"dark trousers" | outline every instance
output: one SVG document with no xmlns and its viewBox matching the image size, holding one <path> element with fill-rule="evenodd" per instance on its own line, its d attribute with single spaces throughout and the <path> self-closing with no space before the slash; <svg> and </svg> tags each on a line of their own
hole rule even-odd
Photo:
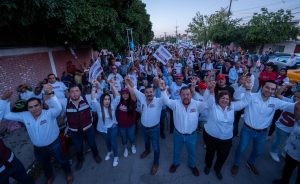
<svg viewBox="0 0 300 184">
<path fill-rule="evenodd" d="M 166 118 L 166 109 L 162 109 L 160 119 L 160 135 L 164 135 L 165 124 Z"/>
<path fill-rule="evenodd" d="M 11 163 L 10 167 L 5 169 L 6 170 L 2 172 L 4 173 L 0 173 L 0 183 L 3 184 L 9 184 L 9 177 L 11 177 L 15 179 L 17 181 L 22 184 L 34 184 L 34 182 L 32 178 L 27 174 L 25 169 L 21 162 L 20 162 L 18 158 L 15 157 Z"/>
<path fill-rule="evenodd" d="M 95 134 L 94 129 L 95 128 L 91 127 L 86 130 L 82 132 L 80 132 L 70 131 L 74 147 L 75 147 L 78 161 L 83 161 L 83 141 L 86 140 L 91 149 L 94 156 L 96 156 L 98 155 L 98 151 L 95 140 Z"/>
<path fill-rule="evenodd" d="M 243 109 L 239 111 L 237 111 L 235 112 L 234 123 L 233 136 L 237 136 L 238 135 L 239 127 L 239 123 L 241 116 L 244 112 L 244 109 Z"/>
<path fill-rule="evenodd" d="M 54 157 L 59 164 L 61 164 L 62 167 L 66 174 L 70 174 L 71 172 L 70 164 L 69 163 L 66 157 L 63 153 L 60 141 L 59 139 L 56 139 L 53 143 L 47 146 L 43 147 L 38 147 L 34 146 L 34 153 L 36 158 L 38 162 L 40 162 L 42 166 L 45 173 L 46 178 L 48 179 L 52 177 L 53 177 L 53 170 L 51 162 L 51 158 Z"/>
<path fill-rule="evenodd" d="M 273 132 L 274 133 L 276 125 L 275 124 L 276 122 L 279 118 L 282 112 L 281 110 L 276 110 L 274 115 L 272 121 L 268 134 L 268 136 L 272 136 Z"/>
<path fill-rule="evenodd" d="M 299 184 L 300 182 L 300 162 L 294 159 L 287 154 L 286 153 L 285 164 L 283 170 L 282 177 L 282 181 L 283 179 L 284 183 L 287 183 L 288 184 L 291 176 L 294 170 L 298 167 L 298 171 L 297 175 L 296 184 Z"/>
<path fill-rule="evenodd" d="M 149 128 L 142 126 L 142 129 L 144 137 L 145 147 L 145 151 L 149 151 L 149 153 L 151 149 L 150 146 L 152 143 L 152 148 L 154 152 L 154 159 L 153 164 L 155 165 L 159 165 L 160 152 L 159 137 L 160 133 L 160 129 L 159 125 L 151 128 Z"/>
<path fill-rule="evenodd" d="M 174 121 L 173 112 L 170 108 L 169 110 L 170 114 L 170 133 L 173 133 L 174 131 Z"/>
<path fill-rule="evenodd" d="M 203 137 L 205 141 L 206 145 L 206 152 L 205 159 L 206 167 L 210 167 L 209 168 L 212 166 L 212 162 L 214 158 L 215 154 L 217 154 L 217 159 L 214 166 L 214 169 L 216 172 L 220 172 L 230 152 L 230 151 L 232 144 L 232 139 L 224 140 L 218 139 L 211 136 L 204 130 Z"/>
</svg>

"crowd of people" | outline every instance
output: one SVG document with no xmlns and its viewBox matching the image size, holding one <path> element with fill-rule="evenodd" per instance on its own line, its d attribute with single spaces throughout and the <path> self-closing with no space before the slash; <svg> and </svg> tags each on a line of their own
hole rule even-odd
<svg viewBox="0 0 300 184">
<path fill-rule="evenodd" d="M 245 164 L 254 175 L 259 175 L 259 170 L 255 167 L 255 162 L 264 151 L 266 140 L 275 132 L 270 150 L 270 156 L 279 163 L 281 154 L 286 159 L 281 178 L 272 182 L 285 184 L 289 182 L 293 170 L 298 166 L 298 172 L 296 183 L 300 183 L 300 91 L 299 86 L 288 79 L 286 68 L 277 69 L 276 65 L 268 60 L 270 50 L 261 55 L 251 54 L 239 48 L 235 50 L 228 47 L 223 49 L 189 49 L 173 46 L 166 47 L 173 56 L 166 64 L 161 63 L 153 56 L 154 48 L 148 47 L 140 47 L 134 51 L 129 51 L 123 56 L 110 52 L 104 49 L 93 48 L 93 57 L 89 62 L 85 62 L 78 67 L 71 61 L 67 62 L 67 68 L 60 78 L 51 73 L 32 90 L 31 86 L 22 83 L 17 89 L 20 100 L 11 108 L 10 99 L 12 95 L 12 91 L 5 91 L 0 101 L 0 119 L 13 120 L 21 123 L 25 126 L 34 148 L 35 159 L 42 165 L 48 183 L 54 183 L 54 174 L 51 161 L 53 157 L 62 167 L 66 175 L 67 184 L 74 181 L 71 167 L 67 157 L 69 146 L 74 146 L 76 153 L 76 159 L 75 170 L 80 170 L 84 162 L 83 145 L 85 141 L 90 148 L 95 162 L 100 163 L 102 159 L 99 153 L 95 133 L 100 133 L 105 141 L 107 152 L 104 158 L 107 162 L 112 158 L 112 166 L 116 168 L 121 160 L 119 154 L 118 136 L 121 136 L 121 151 L 124 158 L 128 157 L 129 153 L 136 154 L 138 149 L 143 149 L 136 147 L 136 132 L 139 128 L 143 135 L 144 149 L 140 156 L 141 160 L 145 158 L 153 151 L 154 158 L 150 171 L 152 175 L 156 174 L 159 168 L 160 156 L 160 139 L 166 139 L 167 123 L 170 132 L 173 136 L 173 160 L 169 170 L 170 174 L 176 172 L 180 164 L 182 148 L 186 146 L 188 157 L 187 163 L 194 176 L 199 176 L 199 171 L 197 165 L 196 144 L 202 134 L 206 151 L 203 169 L 205 174 L 209 174 L 212 167 L 218 180 L 223 180 L 222 168 L 231 151 L 233 137 L 239 138 L 239 143 L 234 153 L 234 161 L 231 168 L 231 175 L 237 175 L 245 153 L 250 143 L 254 143 L 251 153 Z M 26 174 L 25 168 L 15 155 L 0 139 L 0 183 L 9 183 L 9 177 L 14 177 L 18 182 L 29 184 L 34 182 L 32 178 Z M 97 78 L 89 81 L 89 70 L 95 62 L 101 63 L 102 69 Z M 72 141 L 72 145 L 62 145 L 61 134 Z M 252 72 L 259 72 L 258 80 Z M 213 163 L 215 155 L 217 160 Z M 252 87 L 258 86 L 257 90 Z M 170 118 L 166 118 L 168 113 Z"/>
</svg>

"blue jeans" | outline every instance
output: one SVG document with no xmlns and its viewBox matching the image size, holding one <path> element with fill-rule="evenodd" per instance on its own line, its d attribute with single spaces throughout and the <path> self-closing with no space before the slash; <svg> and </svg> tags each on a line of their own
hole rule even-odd
<svg viewBox="0 0 300 184">
<path fill-rule="evenodd" d="M 113 151 L 114 155 L 114 157 L 118 157 L 118 146 L 116 140 L 116 139 L 118 132 L 118 128 L 115 124 L 113 127 L 107 129 L 107 133 L 101 133 L 104 138 L 105 139 L 108 152 L 109 152 Z"/>
<path fill-rule="evenodd" d="M 149 151 L 150 153 L 150 143 L 152 144 L 152 148 L 154 152 L 154 158 L 153 165 L 159 165 L 160 149 L 159 142 L 160 130 L 160 126 L 158 125 L 152 128 L 149 128 L 142 126 L 142 129 L 144 137 L 145 147 L 145 151 Z"/>
<path fill-rule="evenodd" d="M 25 169 L 24 167 L 17 157 L 15 157 L 11 163 L 10 167 L 5 169 L 6 170 L 1 173 L 0 174 L 0 183 L 3 184 L 9 184 L 9 177 L 11 177 L 18 181 L 19 183 L 24 184 L 34 184 L 34 182 L 32 178 L 27 174 Z"/>
<path fill-rule="evenodd" d="M 195 157 L 196 151 L 197 135 L 196 131 L 190 135 L 184 135 L 180 133 L 175 129 L 174 131 L 173 140 L 174 145 L 173 150 L 173 164 L 176 165 L 180 165 L 180 160 L 182 149 L 183 146 L 186 145 L 186 147 L 188 154 L 188 166 L 193 167 L 197 166 L 196 165 Z"/>
<path fill-rule="evenodd" d="M 47 179 L 53 177 L 53 170 L 51 162 L 51 157 L 54 157 L 58 163 L 60 163 L 62 167 L 66 174 L 70 174 L 71 172 L 70 164 L 64 154 L 63 155 L 61 144 L 59 139 L 56 139 L 54 142 L 47 146 L 43 147 L 38 147 L 34 146 L 34 153 L 36 158 L 38 162 L 40 162 L 42 166 L 45 173 Z"/>
<path fill-rule="evenodd" d="M 266 143 L 267 130 L 266 130 L 259 132 L 256 131 L 251 129 L 244 125 L 243 126 L 242 130 L 240 134 L 240 139 L 239 144 L 236 150 L 235 155 L 234 164 L 238 166 L 239 166 L 243 157 L 243 154 L 247 148 L 251 140 L 252 142 L 253 140 L 253 146 L 252 151 L 247 161 L 248 163 L 253 164 L 254 164 L 257 157 L 263 153 L 264 149 L 265 141 Z"/>
<path fill-rule="evenodd" d="M 94 156 L 96 156 L 98 155 L 98 151 L 95 140 L 95 133 L 93 127 L 91 127 L 81 133 L 80 132 L 70 131 L 74 147 L 75 147 L 76 152 L 78 161 L 83 161 L 83 140 L 86 140 L 91 149 Z"/>
<path fill-rule="evenodd" d="M 129 138 L 129 142 L 133 145 L 135 145 L 135 132 L 136 126 L 134 123 L 132 126 L 127 128 L 123 128 L 119 127 L 119 129 L 122 141 L 122 145 L 125 146 L 126 146 L 128 141 L 127 141 Z"/>
<path fill-rule="evenodd" d="M 280 129 L 276 126 L 275 135 L 275 137 L 273 137 L 272 142 L 271 148 L 271 152 L 277 153 L 281 153 L 283 151 L 283 147 L 289 135 L 290 134 Z"/>
</svg>

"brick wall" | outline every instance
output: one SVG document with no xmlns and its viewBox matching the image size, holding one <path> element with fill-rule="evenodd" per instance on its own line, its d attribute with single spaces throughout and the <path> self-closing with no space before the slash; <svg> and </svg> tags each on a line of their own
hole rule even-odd
<svg viewBox="0 0 300 184">
<path fill-rule="evenodd" d="M 14 97 L 16 97 L 16 89 L 18 85 L 25 83 L 35 87 L 38 82 L 42 80 L 45 76 L 45 74 L 51 72 L 51 69 L 49 61 L 48 52 L 42 53 L 30 54 L 18 56 L 10 56 L 0 57 L 0 95 L 4 90 L 9 89 L 14 91 Z"/>
<path fill-rule="evenodd" d="M 16 53 L 16 55 L 2 56 L 0 58 L 0 94 L 2 94 L 4 90 L 9 89 L 14 91 L 14 98 L 18 97 L 17 96 L 16 91 L 17 86 L 24 83 L 28 84 L 34 88 L 37 84 L 41 81 L 50 73 L 52 73 L 52 71 L 49 59 L 48 52 L 43 51 L 38 53 L 18 55 L 20 54 Z M 90 49 L 79 49 L 76 53 L 79 58 L 75 59 L 68 50 L 53 51 L 53 57 L 57 73 L 60 78 L 62 73 L 62 72 L 66 70 L 66 65 L 67 61 L 72 60 L 75 65 L 79 67 L 79 63 L 83 63 L 84 61 L 89 62 L 91 57 L 91 53 Z"/>
<path fill-rule="evenodd" d="M 55 51 L 53 52 L 53 56 L 58 77 L 61 77 L 62 73 L 66 70 L 66 64 L 69 60 L 73 61 L 73 65 L 74 63 L 79 70 L 80 66 L 80 63 L 87 62 L 88 64 L 91 58 L 91 50 L 89 49 L 79 49 L 81 50 L 76 50 L 76 54 L 78 58 L 76 60 L 74 57 L 71 53 L 64 50 L 62 51 Z"/>
</svg>

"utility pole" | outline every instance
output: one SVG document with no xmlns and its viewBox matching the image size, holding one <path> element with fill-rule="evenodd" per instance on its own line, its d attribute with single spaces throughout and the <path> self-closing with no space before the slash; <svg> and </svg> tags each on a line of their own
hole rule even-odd
<svg viewBox="0 0 300 184">
<path fill-rule="evenodd" d="M 175 29 L 176 39 L 176 44 L 177 42 L 178 30 L 177 21 L 176 24 L 175 28 L 176 30 Z"/>
<path fill-rule="evenodd" d="M 228 11 L 228 18 L 229 18 L 231 11 L 232 0 L 230 0 L 230 3 Z"/>
<path fill-rule="evenodd" d="M 166 41 L 166 32 L 164 32 L 164 41 Z"/>
</svg>

